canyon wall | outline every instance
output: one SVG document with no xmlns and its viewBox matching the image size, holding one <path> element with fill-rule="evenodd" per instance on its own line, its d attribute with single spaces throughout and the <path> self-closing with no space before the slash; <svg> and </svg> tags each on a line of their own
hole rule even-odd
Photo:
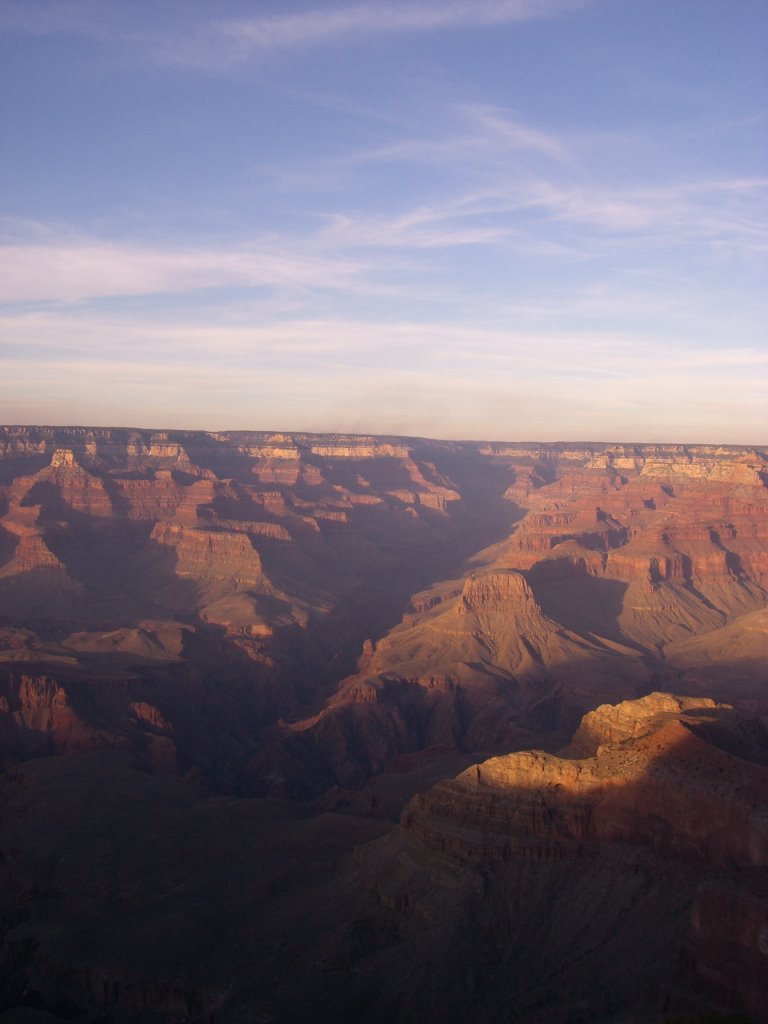
<svg viewBox="0 0 768 1024">
<path fill-rule="evenodd" d="M 768 1017 L 765 948 L 768 853 L 768 461 L 765 450 L 724 446 L 451 442 L 411 438 L 252 432 L 215 433 L 92 428 L 0 427 L 0 844 L 5 873 L 0 884 L 0 1020 L 18 1012 L 124 1024 L 363 1021 L 367 1023 L 512 1020 L 527 1024 L 653 1024 L 720 1011 L 757 1023 Z"/>
<path fill-rule="evenodd" d="M 49 679 L 77 712 L 79 746 L 128 743 L 141 748 L 156 733 L 181 767 L 262 794 L 317 793 L 331 784 L 356 785 L 402 755 L 439 746 L 485 753 L 565 740 L 585 710 L 662 688 L 762 705 L 766 684 L 768 563 L 768 460 L 762 450 L 723 446 L 473 443 L 408 438 L 251 432 L 216 433 L 92 428 L 0 427 L 0 674 L 14 708 L 26 705 L 21 679 Z M 20 712 L 6 712 L 5 761 L 48 744 L 54 719 L 35 718 L 37 739 Z M 215 740 L 203 745 L 183 695 L 185 689 L 203 701 Z M 157 709 L 154 726 L 130 710 L 138 702 Z"/>
</svg>

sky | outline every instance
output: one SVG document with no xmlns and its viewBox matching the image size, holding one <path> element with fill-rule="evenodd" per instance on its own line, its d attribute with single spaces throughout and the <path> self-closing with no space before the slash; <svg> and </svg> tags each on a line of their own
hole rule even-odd
<svg viewBox="0 0 768 1024">
<path fill-rule="evenodd" d="M 580 440 L 768 444 L 768 326 L 766 252 L 768 3 L 764 0 L 72 0 L 0 0 L 0 422 L 227 430 L 334 431 L 495 440 Z"/>
</svg>

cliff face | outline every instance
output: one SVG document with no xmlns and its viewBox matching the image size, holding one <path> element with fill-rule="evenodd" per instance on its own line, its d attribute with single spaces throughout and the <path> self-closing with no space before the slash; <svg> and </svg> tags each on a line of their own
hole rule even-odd
<svg viewBox="0 0 768 1024">
<path fill-rule="evenodd" d="M 712 727 L 734 715 L 732 709 L 707 701 L 653 694 L 641 700 L 603 707 L 586 716 L 574 738 L 573 749 L 596 747 L 594 756 L 573 760 L 538 752 L 522 752 L 490 759 L 414 799 L 404 813 L 402 824 L 428 845 L 473 862 L 514 857 L 580 856 L 586 845 L 619 842 L 646 846 L 663 855 L 694 860 L 713 866 L 768 867 L 768 767 L 745 762 L 712 745 Z M 763 754 L 768 753 L 768 733 Z"/>
<path fill-rule="evenodd" d="M 400 755 L 437 745 L 484 752 L 522 747 L 553 733 L 564 740 L 585 710 L 661 687 L 743 701 L 763 700 L 768 654 L 764 617 L 768 588 L 768 463 L 762 451 L 717 446 L 476 444 L 371 436 L 0 427 L 0 623 L 28 639 L 0 661 L 24 670 L 38 666 L 69 693 L 78 677 L 139 679 L 142 696 L 180 729 L 189 716 L 156 693 L 158 671 L 169 672 L 164 645 L 133 639 L 102 646 L 100 636 L 137 636 L 145 621 L 186 630 L 173 677 L 220 691 L 210 708 L 221 734 L 243 734 L 252 758 L 228 743 L 220 755 L 246 764 L 244 783 L 258 792 L 317 790 L 333 783 L 360 782 Z M 81 713 L 92 729 L 132 730 L 130 714 L 117 727 L 114 701 L 101 709 L 81 701 Z M 235 689 L 248 677 L 257 718 L 232 722 Z"/>
<path fill-rule="evenodd" d="M 3 681 L 0 702 L 3 753 L 5 758 L 12 753 L 22 756 L 38 756 L 42 754 L 66 754 L 77 753 L 103 746 L 115 746 L 114 738 L 89 726 L 72 707 L 67 690 L 55 680 L 44 676 L 22 676 Z"/>
<path fill-rule="evenodd" d="M 673 945 L 662 953 L 656 968 L 657 1006 L 692 993 L 762 1021 L 768 1009 L 765 932 L 768 921 L 768 734 L 762 726 L 748 743 L 743 715 L 711 701 L 652 694 L 641 700 L 600 708 L 583 719 L 570 751 L 590 754 L 575 760 L 529 750 L 490 759 L 412 799 L 402 814 L 403 838 L 369 854 L 370 882 L 391 900 L 414 880 L 408 869 L 389 875 L 392 858 L 404 858 L 412 873 L 424 871 L 423 847 L 453 865 L 460 876 L 492 878 L 491 887 L 506 909 L 494 914 L 498 922 L 506 918 L 508 939 L 524 922 L 515 923 L 519 914 L 550 915 L 550 926 L 567 933 L 576 906 L 581 906 L 580 938 L 572 937 L 584 954 L 583 935 L 589 933 L 607 880 L 595 883 L 597 863 L 612 879 L 614 897 L 628 912 L 634 897 L 626 883 L 632 872 L 646 875 L 646 886 L 655 887 L 656 915 L 678 916 Z M 539 953 L 554 958 L 547 968 L 553 980 L 552 1003 L 567 963 L 547 939 Z M 527 873 L 533 892 L 544 878 L 560 890 L 555 908 L 551 889 L 538 892 L 532 903 L 520 894 L 521 873 Z M 644 934 L 631 960 L 636 971 L 644 963 L 644 943 L 668 941 L 660 932 Z M 611 942 L 622 942 L 623 925 L 616 925 L 612 941 L 603 936 L 603 973 L 610 976 Z M 664 895 L 658 881 L 677 872 L 681 904 Z M 580 863 L 582 893 L 572 889 L 570 863 Z M 565 1020 L 552 1005 L 542 1019 Z M 416 904 L 429 905 L 430 896 L 413 894 Z M 635 901 L 631 914 L 645 913 Z"/>
<path fill-rule="evenodd" d="M 597 755 L 603 747 L 610 747 L 627 741 L 649 736 L 657 730 L 663 721 L 679 719 L 687 713 L 694 716 L 698 713 L 713 711 L 717 708 L 716 702 L 708 698 L 679 697 L 671 694 L 654 693 L 644 698 L 623 702 L 617 705 L 602 705 L 584 716 L 571 741 L 571 749 L 583 758 Z M 688 721 L 699 721 L 693 718 Z"/>
<path fill-rule="evenodd" d="M 241 757 L 240 742 L 253 746 L 265 723 L 318 695 L 333 677 L 351 669 L 367 630 L 380 630 L 436 561 L 455 561 L 440 549 L 450 536 L 467 552 L 472 541 L 447 519 L 446 508 L 461 497 L 428 458 L 413 458 L 411 445 L 373 438 L 199 433 L 43 428 L 0 428 L 0 621 L 20 642 L 0 650 L 0 667 L 10 694 L 19 700 L 19 671 L 44 669 L 53 685 L 77 703 L 83 730 L 121 742 L 137 728 L 127 703 L 98 685 L 87 700 L 76 697 L 88 679 L 114 679 L 115 692 L 127 685 L 149 704 L 162 704 L 192 761 L 201 730 L 187 706 L 186 694 L 213 693 L 207 710 L 213 735 L 230 737 L 215 754 L 220 760 Z M 32 725 L 10 716 L 3 758 L 17 757 L 29 749 L 75 750 L 77 745 L 59 743 L 52 719 L 37 718 Z M 187 638 L 169 651 L 158 637 L 177 629 Z M 167 687 L 169 653 L 175 660 L 172 688 Z"/>
<path fill-rule="evenodd" d="M 624 598 L 615 623 L 627 639 L 648 647 L 664 645 L 721 626 L 735 615 L 763 606 L 768 568 L 765 459 L 756 452 L 723 453 L 704 448 L 660 453 L 638 447 L 631 458 L 608 452 L 586 464 L 578 473 L 566 474 L 526 496 L 531 511 L 512 536 L 503 555 L 504 564 L 531 571 L 534 577 L 551 584 L 559 574 L 565 592 L 568 578 L 587 573 L 607 589 L 611 580 L 624 585 Z"/>
</svg>

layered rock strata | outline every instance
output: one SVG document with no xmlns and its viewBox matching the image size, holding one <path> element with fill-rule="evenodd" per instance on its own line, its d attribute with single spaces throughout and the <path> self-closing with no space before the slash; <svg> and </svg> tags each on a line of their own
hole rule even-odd
<svg viewBox="0 0 768 1024">
<path fill-rule="evenodd" d="M 94 428 L 0 427 L 0 624 L 30 638 L 11 657 L 18 668 L 39 666 L 66 691 L 73 683 L 55 673 L 74 657 L 82 677 L 138 676 L 154 695 L 158 647 L 131 641 L 98 650 L 98 637 L 139 630 L 144 621 L 176 623 L 188 636 L 174 672 L 196 685 L 225 688 L 250 678 L 260 715 L 232 729 L 233 701 L 225 693 L 207 712 L 219 717 L 221 735 L 247 727 L 251 757 L 228 745 L 220 756 L 238 761 L 248 788 L 288 792 L 362 781 L 400 756 L 437 745 L 484 753 L 566 738 L 584 710 L 663 687 L 759 704 L 765 697 L 768 638 L 764 616 L 768 600 L 768 463 L 762 450 L 722 446 L 495 443 L 450 442 L 411 438 L 255 432 L 217 433 Z M 97 731 L 115 710 L 82 707 Z M 73 651 L 64 641 L 74 633 L 91 635 Z M 184 709 L 165 708 L 166 718 L 180 727 Z"/>
</svg>

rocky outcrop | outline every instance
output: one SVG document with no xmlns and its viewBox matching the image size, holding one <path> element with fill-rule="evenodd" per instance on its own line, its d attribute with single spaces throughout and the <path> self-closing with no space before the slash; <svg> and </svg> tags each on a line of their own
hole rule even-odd
<svg viewBox="0 0 768 1024">
<path fill-rule="evenodd" d="M 40 532 L 33 527 L 28 527 L 21 523 L 13 523 L 6 521 L 6 528 L 16 542 L 12 557 L 0 569 L 0 576 L 8 576 L 31 572 L 38 569 L 49 570 L 61 575 L 65 574 L 65 567 L 53 551 L 49 548 Z"/>
<path fill-rule="evenodd" d="M 73 651 L 95 653 L 125 654 L 157 660 L 168 661 L 181 660 L 184 648 L 184 637 L 192 630 L 171 622 L 142 621 L 137 628 L 122 628 L 112 631 L 89 632 L 85 631 L 71 634 L 63 641 L 63 646 Z"/>
<path fill-rule="evenodd" d="M 342 441 L 332 444 L 315 443 L 311 445 L 310 450 L 312 455 L 330 459 L 340 458 L 349 459 L 364 459 L 385 458 L 410 459 L 411 451 L 407 446 L 388 443 L 382 443 L 374 438 L 349 438 L 346 443 Z"/>
<path fill-rule="evenodd" d="M 87 722 L 72 705 L 68 692 L 58 680 L 44 675 L 37 676 L 12 674 L 0 679 L 0 742 L 3 766 L 25 758 L 44 754 L 69 755 L 105 747 L 112 748 L 120 743 L 114 735 Z"/>
<path fill-rule="evenodd" d="M 235 584 L 258 585 L 263 577 L 261 561 L 248 536 L 240 533 L 192 528 L 171 523 L 157 524 L 150 535 L 150 542 L 172 550 L 176 558 L 174 572 L 181 577 L 224 580 L 232 580 Z"/>
<path fill-rule="evenodd" d="M 622 996 L 642 1020 L 641 1005 L 656 985 L 654 1002 L 686 1020 L 691 1009 L 736 1011 L 755 1021 L 765 1019 L 768 1002 L 768 915 L 768 765 L 754 762 L 768 753 L 768 734 L 763 730 L 759 746 L 741 742 L 749 733 L 737 712 L 709 700 L 652 694 L 641 700 L 603 707 L 586 716 L 570 748 L 580 759 L 527 751 L 487 760 L 413 798 L 402 813 L 402 835 L 362 858 L 383 899 L 418 917 L 433 912 L 435 900 L 423 882 L 426 872 L 452 872 L 451 892 L 467 892 L 473 880 L 480 888 L 464 897 L 484 923 L 477 932 L 493 950 L 486 981 L 493 988 L 494 956 L 506 961 L 500 979 L 523 994 L 526 1021 L 566 1021 L 580 982 L 570 972 L 572 963 L 597 956 L 603 979 L 631 961 L 637 987 L 634 997 Z M 538 936 L 536 964 L 519 952 L 504 954 L 519 934 Z M 582 995 L 589 1019 L 604 1019 L 598 994 Z M 627 930 L 637 929 L 625 952 L 614 965 L 612 955 Z M 642 891 L 655 893 L 648 907 L 629 880 L 642 878 Z M 675 894 L 663 891 L 662 880 L 675 878 Z M 538 934 L 540 916 L 549 924 L 547 933 Z M 648 955 L 655 955 L 654 967 L 642 966 Z M 540 1002 L 534 997 L 541 974 Z"/>
<path fill-rule="evenodd" d="M 681 697 L 664 693 L 654 693 L 641 699 L 622 702 L 617 705 L 602 705 L 584 716 L 572 740 L 572 748 L 585 758 L 597 755 L 602 748 L 647 736 L 658 729 L 664 721 L 678 719 L 687 712 L 717 709 L 716 702 L 708 698 Z"/>
<path fill-rule="evenodd" d="M 147 475 L 136 478 L 128 477 L 117 477 L 110 481 L 123 515 L 133 520 L 144 521 L 173 519 L 178 522 L 194 525 L 197 521 L 199 509 L 211 504 L 216 499 L 217 489 L 213 482 L 208 479 L 181 480 L 169 469 L 151 469 Z"/>
<path fill-rule="evenodd" d="M 493 758 L 415 798 L 403 813 L 402 825 L 429 846 L 470 862 L 581 856 L 590 845 L 619 842 L 646 846 L 665 856 L 689 858 L 714 867 L 736 864 L 745 867 L 768 868 L 768 768 L 743 761 L 714 746 L 704 726 L 730 714 L 732 709 L 706 702 L 655 693 L 641 701 L 624 703 L 613 709 L 604 706 L 586 717 L 574 739 L 575 749 L 595 748 L 594 756 L 573 760 L 533 751 Z"/>
</svg>

